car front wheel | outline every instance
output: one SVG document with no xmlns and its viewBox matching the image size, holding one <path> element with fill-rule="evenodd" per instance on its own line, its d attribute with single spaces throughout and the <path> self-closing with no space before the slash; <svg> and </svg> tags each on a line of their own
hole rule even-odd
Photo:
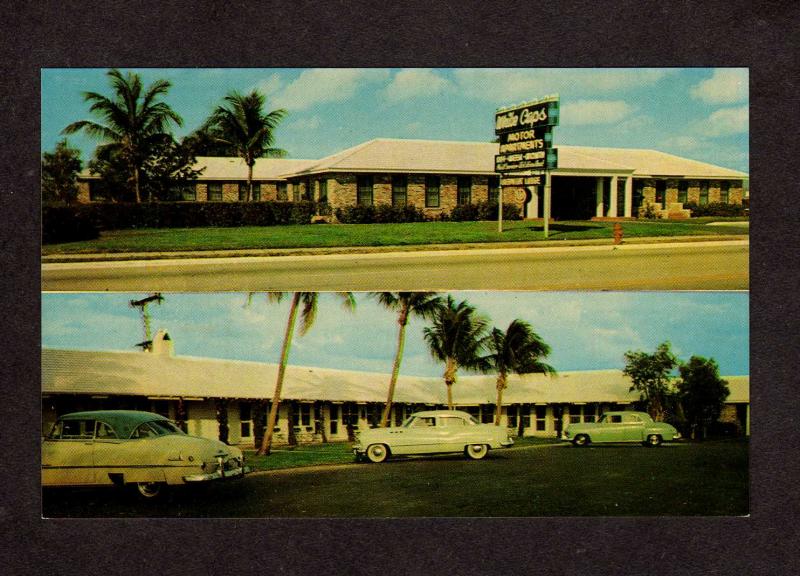
<svg viewBox="0 0 800 576">
<path fill-rule="evenodd" d="M 484 458 L 488 452 L 488 446 L 484 444 L 474 444 L 466 446 L 465 451 L 468 457 L 474 460 L 478 460 Z"/>
<path fill-rule="evenodd" d="M 577 447 L 583 447 L 589 445 L 589 437 L 584 434 L 578 434 L 573 440 L 573 445 Z"/>
<path fill-rule="evenodd" d="M 165 490 L 165 486 L 164 483 L 156 482 L 141 482 L 136 484 L 139 495 L 149 499 L 156 498 L 162 495 Z"/>
<path fill-rule="evenodd" d="M 373 463 L 380 463 L 385 461 L 388 457 L 389 451 L 387 446 L 382 444 L 373 444 L 368 447 L 366 453 L 368 459 Z"/>
<path fill-rule="evenodd" d="M 656 434 L 651 434 L 647 436 L 646 445 L 650 447 L 657 447 L 661 445 L 662 439 L 660 435 Z"/>
</svg>

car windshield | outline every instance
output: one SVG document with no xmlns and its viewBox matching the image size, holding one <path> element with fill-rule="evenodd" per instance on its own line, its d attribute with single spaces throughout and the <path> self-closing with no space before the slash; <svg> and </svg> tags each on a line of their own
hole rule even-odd
<svg viewBox="0 0 800 576">
<path fill-rule="evenodd" d="M 165 420 L 155 420 L 143 423 L 136 428 L 130 438 L 144 438 L 171 435 L 184 435 L 185 433 L 172 422 Z"/>
</svg>

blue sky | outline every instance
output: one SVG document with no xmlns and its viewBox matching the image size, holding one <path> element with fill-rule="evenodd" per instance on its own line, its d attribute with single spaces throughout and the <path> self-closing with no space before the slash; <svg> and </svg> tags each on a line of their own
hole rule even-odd
<svg viewBox="0 0 800 576">
<path fill-rule="evenodd" d="M 293 158 L 319 158 L 376 137 L 485 141 L 493 139 L 493 119 L 496 108 L 559 93 L 561 100 L 561 125 L 555 130 L 554 144 L 645 148 L 656 149 L 749 173 L 749 101 L 748 70 L 742 68 L 510 69 L 136 69 L 147 84 L 156 79 L 168 79 L 173 85 L 165 100 L 184 120 L 183 127 L 173 130 L 180 137 L 197 128 L 228 91 L 259 89 L 267 95 L 267 109 L 286 108 L 290 113 L 276 132 L 277 144 Z M 63 128 L 73 121 L 91 118 L 81 93 L 89 90 L 111 95 L 105 69 L 42 69 L 41 150 L 53 150 Z M 81 149 L 84 162 L 90 160 L 97 142 L 82 135 L 69 136 L 70 144 Z"/>
<path fill-rule="evenodd" d="M 513 318 L 526 319 L 553 349 L 548 361 L 559 371 L 623 368 L 623 354 L 629 350 L 654 351 L 659 342 L 670 341 L 674 352 L 685 362 L 692 355 L 715 358 L 723 375 L 749 375 L 749 309 L 747 292 L 452 292 L 457 300 L 467 299 L 496 326 L 505 329 Z M 163 304 L 150 306 L 153 329 L 166 328 L 174 341 L 177 355 L 248 360 L 272 363 L 278 361 L 290 298 L 278 304 L 267 303 L 265 295 L 256 295 L 248 307 L 246 293 L 166 293 Z M 335 294 L 321 294 L 317 322 L 305 336 L 296 336 L 290 360 L 293 364 L 390 373 L 395 349 L 397 327 L 395 315 L 380 307 L 364 293 L 357 293 L 357 309 L 352 313 L 345 312 Z M 42 347 L 53 348 L 135 351 L 143 333 L 138 310 L 129 307 L 128 301 L 146 296 L 142 293 L 43 293 L 42 298 Z M 422 338 L 423 323 L 414 320 L 409 326 L 402 374 L 440 376 L 444 367 L 431 359 Z"/>
</svg>

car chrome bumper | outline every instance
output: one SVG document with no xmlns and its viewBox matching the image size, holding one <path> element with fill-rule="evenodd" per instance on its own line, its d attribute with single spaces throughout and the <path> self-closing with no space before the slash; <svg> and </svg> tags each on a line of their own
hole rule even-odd
<svg viewBox="0 0 800 576">
<path fill-rule="evenodd" d="M 501 441 L 500 444 L 501 447 L 509 447 L 513 445 L 514 444 L 514 440 L 511 438 L 509 438 L 505 441 Z"/>
<path fill-rule="evenodd" d="M 240 478 L 251 471 L 249 466 L 246 466 L 223 471 L 219 470 L 211 473 L 202 473 L 189 475 L 184 477 L 183 480 L 188 483 L 204 482 L 227 479 Z"/>
</svg>

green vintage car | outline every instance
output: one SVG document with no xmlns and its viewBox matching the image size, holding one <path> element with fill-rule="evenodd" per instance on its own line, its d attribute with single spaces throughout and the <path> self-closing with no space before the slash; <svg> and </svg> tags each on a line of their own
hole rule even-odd
<svg viewBox="0 0 800 576">
<path fill-rule="evenodd" d="M 484 458 L 489 450 L 513 445 L 513 439 L 508 436 L 506 428 L 480 423 L 467 412 L 452 410 L 435 410 L 418 412 L 408 417 L 401 426 L 394 427 L 368 429 L 358 433 L 353 448 L 356 459 L 360 461 L 364 456 L 373 463 L 379 463 L 394 455 L 431 454 L 453 452 L 462 452 L 468 457 L 475 460 Z"/>
<path fill-rule="evenodd" d="M 59 417 L 50 432 L 42 441 L 42 483 L 43 487 L 72 486 L 134 485 L 143 497 L 154 498 L 162 493 L 165 486 L 207 482 L 244 476 L 250 469 L 245 466 L 242 451 L 219 441 L 188 435 L 168 419 L 156 413 L 121 410 L 72 412 Z"/>
<path fill-rule="evenodd" d="M 655 422 L 647 413 L 631 411 L 618 411 L 604 413 L 597 423 L 585 423 L 569 424 L 563 432 L 562 440 L 572 442 L 574 446 L 585 446 L 591 443 L 601 443 L 608 442 L 621 443 L 632 442 L 641 443 L 647 446 L 658 447 L 662 442 L 677 439 L 681 436 L 674 427 L 664 422 Z"/>
</svg>

